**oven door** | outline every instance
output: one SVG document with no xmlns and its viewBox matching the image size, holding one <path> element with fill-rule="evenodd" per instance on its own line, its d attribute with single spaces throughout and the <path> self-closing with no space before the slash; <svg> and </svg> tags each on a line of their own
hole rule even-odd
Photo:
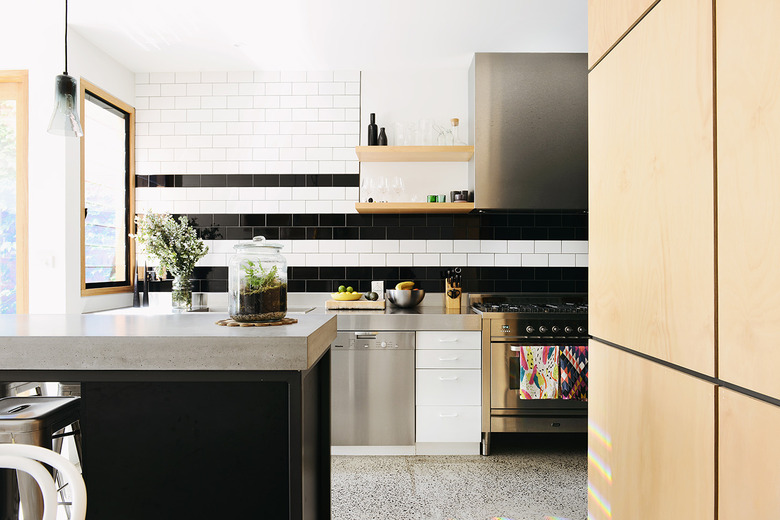
<svg viewBox="0 0 780 520">
<path fill-rule="evenodd" d="M 530 345 L 526 342 L 513 342 L 491 342 L 491 409 L 495 411 L 502 410 L 519 410 L 531 406 L 538 407 L 536 401 L 547 401 L 552 408 L 561 403 L 561 382 L 560 356 L 563 345 Z M 542 403 L 537 403 L 546 409 Z"/>
</svg>

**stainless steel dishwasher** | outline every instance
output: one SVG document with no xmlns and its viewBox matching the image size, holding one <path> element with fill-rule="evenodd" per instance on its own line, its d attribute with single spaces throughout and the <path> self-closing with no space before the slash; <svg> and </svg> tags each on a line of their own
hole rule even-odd
<svg viewBox="0 0 780 520">
<path fill-rule="evenodd" d="M 415 441 L 415 332 L 356 332 L 339 332 L 335 341 L 331 346 L 332 381 L 331 386 L 332 433 L 331 438 L 332 446 L 413 446 Z"/>
</svg>

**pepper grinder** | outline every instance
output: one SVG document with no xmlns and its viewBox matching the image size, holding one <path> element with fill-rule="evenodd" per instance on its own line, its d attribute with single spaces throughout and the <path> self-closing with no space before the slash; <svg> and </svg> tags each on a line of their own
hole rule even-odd
<svg viewBox="0 0 780 520">
<path fill-rule="evenodd" d="M 141 307 L 140 294 L 140 281 L 139 270 L 135 268 L 135 278 L 133 292 L 133 302 L 132 306 L 135 308 Z"/>
<path fill-rule="evenodd" d="M 370 123 L 368 126 L 368 132 L 367 136 L 368 142 L 368 146 L 376 146 L 378 143 L 378 128 L 375 122 L 375 113 L 370 113 Z"/>
<path fill-rule="evenodd" d="M 149 307 L 149 296 L 150 274 L 145 263 L 144 268 L 144 291 L 142 303 L 142 307 Z"/>
</svg>

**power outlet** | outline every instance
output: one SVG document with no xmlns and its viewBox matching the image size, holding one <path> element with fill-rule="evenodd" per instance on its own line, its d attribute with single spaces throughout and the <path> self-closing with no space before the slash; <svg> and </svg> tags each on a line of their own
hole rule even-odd
<svg viewBox="0 0 780 520">
<path fill-rule="evenodd" d="M 372 291 L 377 293 L 378 294 L 380 299 L 384 299 L 384 281 L 372 281 L 371 284 L 371 289 Z"/>
</svg>

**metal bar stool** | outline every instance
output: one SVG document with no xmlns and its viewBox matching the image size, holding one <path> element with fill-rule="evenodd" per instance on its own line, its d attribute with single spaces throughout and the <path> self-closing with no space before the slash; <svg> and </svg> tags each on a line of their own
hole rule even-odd
<svg viewBox="0 0 780 520">
<path fill-rule="evenodd" d="M 79 460 L 82 461 L 81 448 L 81 439 L 79 423 L 80 415 L 80 397 L 42 397 L 32 396 L 30 397 L 8 397 L 0 399 L 0 443 L 14 443 L 40 446 L 59 453 L 63 437 L 73 436 Z M 20 499 L 26 520 L 42 519 L 43 505 L 39 485 L 25 472 L 17 472 Z M 11 497 L 1 497 L 0 502 L 13 499 Z M 67 426 L 72 426 L 69 432 L 64 431 Z M 66 490 L 61 490 L 64 496 Z"/>
</svg>

